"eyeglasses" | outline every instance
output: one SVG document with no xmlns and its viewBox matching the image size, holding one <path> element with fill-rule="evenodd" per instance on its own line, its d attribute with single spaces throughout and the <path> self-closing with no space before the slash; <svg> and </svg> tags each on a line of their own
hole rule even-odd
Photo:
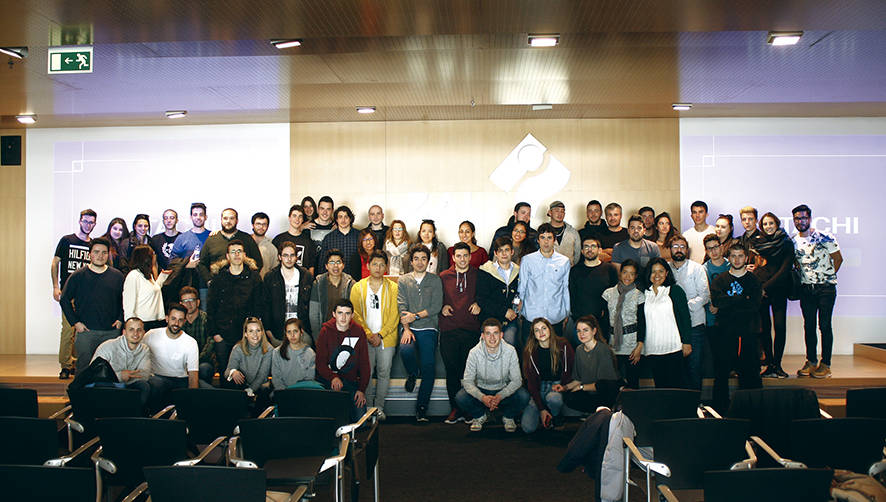
<svg viewBox="0 0 886 502">
<path fill-rule="evenodd" d="M 600 247 L 596 244 L 592 244 L 588 245 L 582 245 L 582 249 L 585 250 L 593 249 L 597 249 Z"/>
<path fill-rule="evenodd" d="M 199 300 L 195 298 L 191 298 L 189 299 L 184 299 L 180 300 L 182 304 L 183 303 L 193 303 Z"/>
<path fill-rule="evenodd" d="M 370 236 L 366 236 L 368 237 L 364 238 L 362 242 L 373 242 L 376 240 L 372 237 Z"/>
<path fill-rule="evenodd" d="M 670 247 L 673 249 L 687 249 L 687 246 L 683 244 L 674 244 Z"/>
<path fill-rule="evenodd" d="M 705 249 L 710 251 L 711 250 L 717 249 L 721 247 L 719 245 L 715 245 L 713 246 L 706 246 Z"/>
<path fill-rule="evenodd" d="M 232 249 L 227 251 L 229 252 L 228 253 L 236 256 L 244 253 L 244 250 Z"/>
<path fill-rule="evenodd" d="M 526 231 L 517 229 L 515 229 L 514 228 L 513 233 L 523 234 L 526 234 Z"/>
<path fill-rule="evenodd" d="M 326 263 L 329 265 L 340 265 L 344 263 L 340 260 L 330 260 Z"/>
</svg>

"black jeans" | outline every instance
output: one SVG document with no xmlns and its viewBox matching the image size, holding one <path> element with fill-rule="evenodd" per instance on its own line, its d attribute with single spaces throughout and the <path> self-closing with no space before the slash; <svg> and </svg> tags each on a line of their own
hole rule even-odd
<svg viewBox="0 0 886 502">
<path fill-rule="evenodd" d="M 642 359 L 635 365 L 630 362 L 629 355 L 616 355 L 618 370 L 620 374 L 626 381 L 627 388 L 634 389 L 638 389 L 643 359 Z"/>
<path fill-rule="evenodd" d="M 800 303 L 804 321 L 804 329 L 807 361 L 814 364 L 818 361 L 817 350 L 816 316 L 818 323 L 818 327 L 821 333 L 821 362 L 829 366 L 831 362 L 833 340 L 832 317 L 836 296 L 836 285 L 830 284 L 818 284 L 814 285 L 802 285 L 800 293 Z"/>
<path fill-rule="evenodd" d="M 441 356 L 446 370 L 446 384 L 450 405 L 453 410 L 457 408 L 455 396 L 462 387 L 461 381 L 464 375 L 467 357 L 470 351 L 479 341 L 479 332 L 471 330 L 456 329 L 441 332 L 439 344 Z"/>
<path fill-rule="evenodd" d="M 226 370 L 231 351 L 233 347 L 240 340 L 230 341 L 224 339 L 220 342 L 215 342 L 214 347 L 216 358 L 217 367 L 220 374 L 221 374 Z"/>
<path fill-rule="evenodd" d="M 759 361 L 757 349 L 757 335 L 747 328 L 740 326 L 713 326 L 706 329 L 714 358 L 714 373 L 713 404 L 714 408 L 722 413 L 728 409 L 729 403 L 729 381 L 730 373 L 734 368 L 739 374 L 739 389 L 753 389 L 762 387 L 762 381 L 759 370 Z"/>
<path fill-rule="evenodd" d="M 684 367 L 684 359 L 682 351 L 677 351 L 672 353 L 660 355 L 652 355 L 644 356 L 644 364 L 648 365 L 652 371 L 655 388 L 687 388 Z"/>
<path fill-rule="evenodd" d="M 762 298 L 760 310 L 761 327 L 760 342 L 768 364 L 774 367 L 780 367 L 782 362 L 786 340 L 786 317 L 787 297 L 779 292 L 773 295 L 768 294 Z M 774 339 L 772 331 L 774 327 Z"/>
</svg>

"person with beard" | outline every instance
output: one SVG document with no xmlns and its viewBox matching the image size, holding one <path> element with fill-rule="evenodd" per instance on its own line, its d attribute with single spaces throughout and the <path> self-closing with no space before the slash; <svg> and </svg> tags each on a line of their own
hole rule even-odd
<svg viewBox="0 0 886 502">
<path fill-rule="evenodd" d="M 308 269 L 297 264 L 298 252 L 296 244 L 285 240 L 280 247 L 279 265 L 271 270 L 264 278 L 263 284 L 265 307 L 263 320 L 267 335 L 272 344 L 279 346 L 278 339 L 284 341 L 284 324 L 288 319 L 297 318 L 301 320 L 304 326 L 309 326 L 309 303 L 313 276 Z M 310 347 L 313 343 L 313 339 L 306 332 L 304 338 Z"/>
<path fill-rule="evenodd" d="M 583 227 L 579 231 L 579 235 L 582 242 L 590 237 L 596 237 L 598 240 L 604 232 L 607 224 L 602 219 L 603 212 L 601 203 L 597 200 L 590 200 L 586 207 L 586 212 L 587 220 Z"/>
<path fill-rule="evenodd" d="M 605 207 L 605 226 L 599 234 L 600 241 L 603 248 L 601 255 L 601 260 L 607 262 L 612 261 L 612 255 L 614 246 L 618 243 L 628 239 L 629 235 L 627 229 L 621 226 L 622 216 L 622 207 L 617 202 L 612 202 Z"/>
<path fill-rule="evenodd" d="M 327 256 L 330 250 L 335 249 L 340 251 L 344 265 L 344 272 L 356 280 L 361 277 L 361 263 L 359 251 L 360 245 L 360 232 L 353 227 L 354 215 L 349 206 L 339 206 L 334 212 L 336 227 L 324 237 L 320 247 L 320 256 L 317 266 L 318 274 L 326 271 Z"/>
<path fill-rule="evenodd" d="M 689 253 L 688 241 L 681 235 L 677 234 L 671 238 L 668 244 L 671 256 L 670 266 L 677 283 L 683 290 L 687 299 L 691 324 L 690 337 L 691 353 L 685 358 L 689 388 L 701 390 L 704 364 L 703 359 L 705 340 L 705 306 L 710 300 L 709 284 L 704 266 L 688 259 Z"/>
<path fill-rule="evenodd" d="M 649 206 L 644 206 L 639 209 L 637 214 L 641 216 L 644 226 L 644 239 L 650 240 L 655 242 L 656 238 L 655 217 L 655 213 L 653 208 Z"/>
<path fill-rule="evenodd" d="M 631 259 L 639 264 L 641 274 L 651 259 L 662 256 L 661 255 L 658 245 L 654 242 L 644 238 L 644 234 L 645 228 L 642 217 L 638 215 L 632 215 L 628 221 L 627 239 L 615 244 L 611 254 L 612 264 L 618 269 L 621 263 L 627 259 Z"/>
<path fill-rule="evenodd" d="M 213 264 L 224 259 L 228 251 L 228 244 L 234 240 L 239 241 L 247 256 L 254 261 L 259 271 L 263 265 L 262 255 L 256 243 L 249 234 L 237 229 L 238 219 L 238 214 L 236 210 L 231 208 L 225 208 L 221 214 L 221 230 L 210 235 L 206 240 L 200 253 L 200 258 L 198 269 L 202 280 L 208 285 L 216 275 L 211 270 Z M 238 330 L 237 340 L 239 340 L 239 325 Z"/>
<path fill-rule="evenodd" d="M 151 396 L 149 401 L 151 410 L 159 410 L 170 401 L 170 394 L 172 390 L 180 388 L 198 388 L 199 355 L 197 341 L 182 330 L 188 309 L 178 302 L 169 307 L 166 318 L 167 326 L 153 329 L 145 334 L 143 343 L 149 347 L 153 374 L 150 378 Z"/>
<path fill-rule="evenodd" d="M 573 324 L 578 318 L 588 315 L 592 315 L 599 320 L 606 338 L 609 334 L 609 323 L 605 304 L 602 297 L 604 291 L 617 284 L 619 278 L 618 271 L 612 263 L 605 263 L 600 260 L 599 256 L 601 249 L 599 240 L 594 237 L 588 237 L 582 241 L 581 251 L 582 260 L 574 265 L 570 271 L 569 286 L 571 313 Z M 569 340 L 575 347 L 579 344 L 572 329 Z"/>
<path fill-rule="evenodd" d="M 271 240 L 265 236 L 269 227 L 269 218 L 267 214 L 263 212 L 258 212 L 253 215 L 251 220 L 253 229 L 253 233 L 251 236 L 259 249 L 262 259 L 262 266 L 260 271 L 260 275 L 263 279 L 268 272 L 278 265 L 278 250 L 273 244 Z"/>
<path fill-rule="evenodd" d="M 754 270 L 754 274 L 761 281 L 763 289 L 763 298 L 761 304 L 761 343 L 764 354 L 769 363 L 763 375 L 764 378 L 787 378 L 788 374 L 783 369 L 781 365 L 786 341 L 786 316 L 787 298 L 791 285 L 791 277 L 790 273 L 794 259 L 794 244 L 781 227 L 781 222 L 773 213 L 767 212 L 761 217 L 759 237 L 755 243 L 755 248 L 765 262 Z M 774 328 L 774 338 L 771 336 Z"/>
</svg>

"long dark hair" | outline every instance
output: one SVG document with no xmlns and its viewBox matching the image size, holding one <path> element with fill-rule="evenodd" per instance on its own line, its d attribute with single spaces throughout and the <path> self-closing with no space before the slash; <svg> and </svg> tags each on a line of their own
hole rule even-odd
<svg viewBox="0 0 886 502">
<path fill-rule="evenodd" d="M 110 253 L 112 262 L 115 266 L 119 265 L 118 257 L 122 256 L 124 259 L 128 248 L 128 244 L 130 233 L 125 220 L 119 217 L 115 217 L 110 222 L 105 233 L 102 237 L 106 238 L 111 244 Z M 120 224 L 122 229 L 121 238 L 118 240 L 113 239 L 110 234 L 110 229 L 116 224 Z"/>
<path fill-rule="evenodd" d="M 299 340 L 302 344 L 309 345 L 302 340 L 305 334 L 304 325 L 300 319 L 296 318 L 289 318 L 284 324 L 283 342 L 279 347 L 280 355 L 284 360 L 290 360 L 289 349 L 290 343 L 285 335 L 287 328 L 291 325 L 295 325 L 301 334 Z"/>
<path fill-rule="evenodd" d="M 667 243 L 670 238 L 679 233 L 674 224 L 673 220 L 670 216 L 668 212 L 661 212 L 655 217 L 653 229 L 654 233 L 655 241 L 659 241 L 662 236 L 659 234 L 658 225 L 659 221 L 666 218 L 668 220 L 670 228 L 668 232 L 661 241 Z"/>
<path fill-rule="evenodd" d="M 475 245 L 477 244 L 476 235 L 475 236 L 476 232 L 475 226 L 471 221 L 467 220 L 465 220 L 459 224 L 459 230 L 462 225 L 468 225 L 468 226 L 471 230 L 472 234 L 471 243 Z"/>
<path fill-rule="evenodd" d="M 142 273 L 145 279 L 150 280 L 154 279 L 153 270 L 154 250 L 148 245 L 141 244 L 134 247 L 128 263 L 130 270 L 137 270 Z"/>
<path fill-rule="evenodd" d="M 314 221 L 317 216 L 317 205 L 314 199 L 310 196 L 305 196 L 301 202 L 301 206 L 304 212 L 305 219 L 308 221 Z M 306 211 L 304 211 L 305 203 L 310 201 L 313 211 L 313 212 L 309 217 Z"/>
<path fill-rule="evenodd" d="M 536 325 L 540 323 L 546 325 L 549 331 L 550 341 L 549 349 L 551 361 L 551 369 L 552 373 L 557 373 L 560 367 L 563 348 L 567 341 L 563 338 L 557 335 L 551 323 L 545 318 L 540 317 L 533 320 L 530 328 L 530 332 L 527 336 L 527 340 L 523 352 L 523 359 L 524 375 L 528 372 L 532 364 L 531 359 L 537 352 L 540 345 L 534 335 L 534 329 Z"/>
<path fill-rule="evenodd" d="M 369 226 L 359 232 L 359 239 L 358 252 L 360 256 L 364 261 L 368 262 L 371 252 L 367 253 L 363 247 L 363 239 L 368 235 L 372 237 L 373 241 L 373 251 L 379 249 L 379 243 L 374 233 Z"/>
<path fill-rule="evenodd" d="M 662 286 L 673 286 L 676 282 L 673 272 L 666 260 L 660 257 L 655 257 L 650 260 L 643 272 L 641 283 L 643 290 L 647 290 L 652 286 L 650 278 L 653 265 L 657 264 L 663 267 L 666 272 L 666 276 Z"/>
<path fill-rule="evenodd" d="M 605 348 L 609 350 L 609 353 L 612 359 L 613 366 L 617 369 L 617 360 L 614 352 L 604 338 L 599 322 L 595 316 L 591 315 L 586 315 L 579 318 L 575 321 L 576 326 L 579 324 L 585 324 L 594 330 L 594 338 L 598 344 L 602 344 Z"/>
<path fill-rule="evenodd" d="M 430 219 L 424 219 L 421 223 L 419 229 L 418 237 L 416 243 L 424 244 L 421 238 L 421 226 L 426 225 L 424 224 L 430 225 L 434 232 L 434 236 L 432 239 L 431 246 L 432 248 L 430 254 L 437 254 L 437 249 L 439 242 L 437 236 L 436 226 L 434 220 Z"/>
</svg>

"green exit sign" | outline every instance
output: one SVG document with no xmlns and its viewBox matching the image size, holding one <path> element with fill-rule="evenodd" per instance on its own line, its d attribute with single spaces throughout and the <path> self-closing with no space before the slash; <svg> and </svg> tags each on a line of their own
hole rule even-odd
<svg viewBox="0 0 886 502">
<path fill-rule="evenodd" d="M 51 47 L 48 51 L 48 74 L 81 73 L 93 73 L 93 47 Z"/>
</svg>

